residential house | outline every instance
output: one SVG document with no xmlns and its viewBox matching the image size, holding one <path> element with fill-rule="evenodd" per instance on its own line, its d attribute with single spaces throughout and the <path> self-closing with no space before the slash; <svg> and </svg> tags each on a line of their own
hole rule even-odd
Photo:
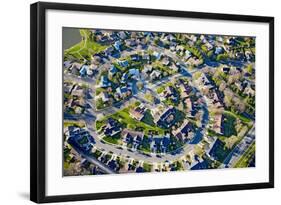
<svg viewBox="0 0 281 205">
<path fill-rule="evenodd" d="M 188 99 L 187 97 L 184 101 L 184 104 L 186 108 L 185 109 L 187 113 L 191 113 L 194 109 L 194 105 L 192 100 L 188 97 Z"/>
<path fill-rule="evenodd" d="M 137 69 L 133 68 L 129 70 L 129 74 L 132 78 L 136 80 L 140 78 L 140 74 L 139 69 Z"/>
<path fill-rule="evenodd" d="M 106 92 L 102 92 L 99 94 L 99 98 L 101 98 L 103 102 L 108 102 L 109 100 L 108 93 Z"/>
<path fill-rule="evenodd" d="M 255 90 L 248 84 L 249 85 L 245 88 L 243 93 L 247 95 L 252 97 L 255 96 Z"/>
<path fill-rule="evenodd" d="M 132 61 L 137 61 L 141 60 L 141 57 L 137 54 L 133 54 L 130 56 Z"/>
<path fill-rule="evenodd" d="M 167 86 L 164 91 L 160 94 L 160 99 L 163 101 L 169 99 L 170 99 L 174 102 L 177 102 L 178 101 L 178 97 L 176 89 L 172 86 Z"/>
<path fill-rule="evenodd" d="M 135 47 L 137 44 L 135 40 L 131 39 L 126 39 L 125 42 L 126 46 L 131 47 Z"/>
<path fill-rule="evenodd" d="M 183 141 L 187 139 L 188 140 L 192 139 L 190 137 L 194 135 L 192 134 L 190 135 L 191 131 L 192 133 L 194 129 L 192 123 L 190 122 L 186 119 L 185 119 L 181 126 L 175 130 L 172 131 L 172 134 L 180 140 Z"/>
<path fill-rule="evenodd" d="M 173 106 L 169 106 L 166 110 L 164 110 L 162 114 L 159 114 L 161 115 L 155 118 L 154 117 L 154 121 L 158 126 L 165 127 L 169 128 L 170 127 L 174 124 L 176 120 L 176 115 L 175 117 L 176 111 L 176 110 Z"/>
<path fill-rule="evenodd" d="M 127 67 L 129 64 L 130 63 L 126 60 L 118 60 L 117 62 L 120 66 L 125 67 Z"/>
<path fill-rule="evenodd" d="M 63 65 L 64 63 L 64 68 L 69 69 L 71 67 L 72 63 L 71 61 L 64 61 Z"/>
<path fill-rule="evenodd" d="M 189 97 L 190 94 L 193 90 L 193 88 L 186 83 L 181 83 L 180 86 L 181 98 L 184 98 L 182 99 Z"/>
<path fill-rule="evenodd" d="M 122 45 L 121 41 L 115 41 L 114 45 L 113 45 L 116 50 L 121 51 L 121 47 Z"/>
<path fill-rule="evenodd" d="M 109 70 L 109 75 L 114 76 L 118 71 L 118 69 L 113 65 L 112 64 Z"/>
<path fill-rule="evenodd" d="M 104 129 L 104 135 L 107 136 L 113 136 L 121 132 L 122 130 L 122 128 L 119 122 L 111 118 L 109 118 L 107 122 L 106 127 Z"/>
<path fill-rule="evenodd" d="M 162 54 L 156 51 L 155 52 L 154 50 L 153 55 L 157 60 L 161 60 L 160 59 L 162 55 Z"/>
<path fill-rule="evenodd" d="M 68 142 L 72 145 L 74 145 L 78 147 L 83 149 L 83 150 L 87 152 L 91 150 L 92 148 L 92 143 L 91 145 L 92 140 L 92 136 L 89 133 L 85 128 L 82 128 L 74 126 L 70 126 L 68 127 L 69 135 Z"/>
<path fill-rule="evenodd" d="M 129 87 L 123 86 L 121 87 L 116 88 L 116 93 L 119 97 L 124 98 L 130 95 L 131 95 L 131 90 L 129 89 L 127 88 Z"/>
<path fill-rule="evenodd" d="M 224 133 L 223 132 L 223 128 L 222 130 L 223 126 L 222 127 L 223 120 L 224 118 L 222 114 L 218 114 L 214 115 L 214 116 L 212 120 L 213 124 L 211 125 L 211 129 L 217 133 L 220 134 Z"/>
<path fill-rule="evenodd" d="M 170 62 L 169 58 L 165 57 L 167 58 L 163 58 L 162 60 L 162 64 L 166 66 L 167 66 L 171 63 Z"/>
<path fill-rule="evenodd" d="M 153 68 L 152 65 L 148 64 L 146 64 L 145 63 L 144 68 L 142 71 L 143 73 L 147 73 L 151 72 Z"/>
<path fill-rule="evenodd" d="M 100 87 L 104 88 L 112 86 L 111 85 L 111 84 L 107 77 L 108 76 L 103 75 L 102 77 L 101 75 L 100 83 Z"/>
<path fill-rule="evenodd" d="M 127 37 L 126 33 L 123 31 L 119 31 L 118 33 L 117 31 L 117 36 L 123 40 L 125 40 Z"/>
<path fill-rule="evenodd" d="M 123 73 L 122 77 L 121 78 L 121 83 L 126 83 L 129 77 L 129 74 L 127 73 Z"/>
<path fill-rule="evenodd" d="M 143 119 L 146 109 L 143 105 L 142 103 L 141 105 L 133 109 L 130 109 L 129 113 L 131 117 L 139 121 L 141 121 Z"/>
<path fill-rule="evenodd" d="M 215 52 L 213 52 L 217 55 L 222 54 L 224 51 L 223 47 L 219 47 L 221 46 L 215 48 Z"/>
<path fill-rule="evenodd" d="M 128 144 L 132 144 L 133 149 L 137 149 L 141 143 L 143 139 L 144 135 L 144 133 L 142 132 L 126 129 L 124 129 L 121 134 L 121 136 L 123 140 L 123 142 Z"/>
<path fill-rule="evenodd" d="M 80 69 L 79 73 L 81 74 L 79 75 L 83 77 L 86 76 L 88 69 L 89 71 L 89 66 L 87 65 L 83 65 Z"/>
<path fill-rule="evenodd" d="M 150 79 L 152 80 L 159 79 L 160 75 L 161 77 L 161 72 L 158 70 L 153 70 L 151 74 L 150 75 Z"/>
</svg>

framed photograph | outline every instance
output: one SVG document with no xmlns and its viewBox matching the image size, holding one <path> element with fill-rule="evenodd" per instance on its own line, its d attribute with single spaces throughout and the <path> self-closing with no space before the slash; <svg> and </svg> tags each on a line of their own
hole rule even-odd
<svg viewBox="0 0 281 205">
<path fill-rule="evenodd" d="M 40 2 L 31 5 L 31 164 L 30 199 L 36 203 L 162 195 L 267 188 L 274 188 L 274 18 L 270 17 L 134 8 Z"/>
</svg>

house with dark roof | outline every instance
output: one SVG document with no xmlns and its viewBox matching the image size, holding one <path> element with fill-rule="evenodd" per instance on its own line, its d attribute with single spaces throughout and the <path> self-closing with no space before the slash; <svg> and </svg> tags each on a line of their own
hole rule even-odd
<svg viewBox="0 0 281 205">
<path fill-rule="evenodd" d="M 117 31 L 117 36 L 123 40 L 127 38 L 127 34 L 123 31 L 119 31 L 118 33 Z"/>
<path fill-rule="evenodd" d="M 104 135 L 107 136 L 113 136 L 121 132 L 122 130 L 122 128 L 119 122 L 111 118 L 109 118 L 107 122 L 107 124 L 105 128 L 104 129 Z"/>
<path fill-rule="evenodd" d="M 223 53 L 224 51 L 224 49 L 223 48 L 219 46 L 220 47 L 216 47 L 215 50 L 215 54 L 218 55 Z"/>
<path fill-rule="evenodd" d="M 119 51 L 118 50 L 114 50 L 110 55 L 112 57 L 117 59 L 121 57 L 119 56 L 121 56 Z"/>
<path fill-rule="evenodd" d="M 118 69 L 113 65 L 112 64 L 109 70 L 109 74 L 113 76 L 114 75 L 118 72 Z"/>
<path fill-rule="evenodd" d="M 116 50 L 121 51 L 122 42 L 120 41 L 115 41 L 114 46 L 114 47 Z"/>
<path fill-rule="evenodd" d="M 111 45 L 110 47 L 106 48 L 106 50 L 104 52 L 106 56 L 109 56 L 113 53 L 114 49 Z"/>
<path fill-rule="evenodd" d="M 133 68 L 129 70 L 129 74 L 132 78 L 136 80 L 139 79 L 140 75 L 139 69 Z"/>
<path fill-rule="evenodd" d="M 167 86 L 163 92 L 162 92 L 160 96 L 162 97 L 160 99 L 163 101 L 169 99 L 173 102 L 176 103 L 178 101 L 179 97 L 176 90 L 173 86 Z"/>
<path fill-rule="evenodd" d="M 114 160 L 109 160 L 107 164 L 112 170 L 116 171 L 118 169 L 118 165 L 116 161 Z"/>
<path fill-rule="evenodd" d="M 92 143 L 93 142 L 92 137 L 86 129 L 74 126 L 69 126 L 68 128 L 69 134 L 68 141 L 70 144 L 80 148 L 81 149 L 85 150 L 83 151 L 87 151 L 91 150 L 92 146 L 91 142 Z"/>
<path fill-rule="evenodd" d="M 146 171 L 142 168 L 144 167 L 140 167 L 140 166 L 136 168 L 136 173 L 141 173 Z"/>
<path fill-rule="evenodd" d="M 161 56 L 162 56 L 161 53 L 160 53 L 156 51 L 155 52 L 154 50 L 153 55 L 157 60 L 160 60 Z"/>
<path fill-rule="evenodd" d="M 128 144 L 132 144 L 133 149 L 137 149 L 140 145 L 143 139 L 144 135 L 144 133 L 142 132 L 126 129 L 124 129 L 121 134 L 123 141 L 124 142 Z"/>
<path fill-rule="evenodd" d="M 86 76 L 87 72 L 87 71 L 89 68 L 89 66 L 85 65 L 84 65 L 80 68 L 79 72 L 81 77 L 82 75 L 82 77 Z"/>
<path fill-rule="evenodd" d="M 224 67 L 223 66 L 222 71 L 227 74 L 230 72 L 230 68 L 228 67 Z"/>
<path fill-rule="evenodd" d="M 157 152 L 166 153 L 171 142 L 170 137 L 171 136 L 167 135 L 165 136 L 153 136 L 153 139 L 151 143 L 150 142 L 150 147 L 152 151 L 153 152 Z"/>
<path fill-rule="evenodd" d="M 104 88 L 112 86 L 111 85 L 111 84 L 108 79 L 107 76 L 103 75 L 102 77 L 101 75 L 100 86 L 100 87 Z"/>
<path fill-rule="evenodd" d="M 190 139 L 193 135 L 189 133 L 193 132 L 194 128 L 192 124 L 188 120 L 184 120 L 184 121 L 181 126 L 177 129 L 172 131 L 172 134 L 176 137 L 181 141 L 187 140 L 191 140 Z"/>
<path fill-rule="evenodd" d="M 121 78 L 121 83 L 126 83 L 129 77 L 129 74 L 127 73 L 123 73 L 122 77 Z"/>
<path fill-rule="evenodd" d="M 131 92 L 130 89 L 127 88 L 129 87 L 124 86 L 116 88 L 116 94 L 123 98 L 129 95 L 130 95 Z"/>
<path fill-rule="evenodd" d="M 137 45 L 136 41 L 132 39 L 126 39 L 125 42 L 126 46 L 131 47 L 133 47 Z"/>
<path fill-rule="evenodd" d="M 174 124 L 176 119 L 175 114 L 176 114 L 176 110 L 173 106 L 169 106 L 166 110 L 164 110 L 162 114 L 157 118 L 154 119 L 154 121 L 157 125 L 161 127 L 165 127 L 169 128 L 170 127 Z"/>
<path fill-rule="evenodd" d="M 141 60 L 141 56 L 140 56 L 137 54 L 133 54 L 130 56 L 132 61 L 137 61 Z"/>
<path fill-rule="evenodd" d="M 123 67 L 127 67 L 129 64 L 130 63 L 126 60 L 119 60 L 117 61 L 118 65 L 119 65 Z"/>
</svg>

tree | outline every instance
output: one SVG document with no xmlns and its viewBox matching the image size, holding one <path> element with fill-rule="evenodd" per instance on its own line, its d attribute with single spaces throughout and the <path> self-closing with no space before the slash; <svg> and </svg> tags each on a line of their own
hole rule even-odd
<svg viewBox="0 0 281 205">
<path fill-rule="evenodd" d="M 99 99 L 96 101 L 96 108 L 98 109 L 102 109 L 104 107 L 104 103 L 102 99 L 101 98 L 97 98 Z"/>
<path fill-rule="evenodd" d="M 211 50 L 207 52 L 208 59 L 209 58 L 211 58 L 212 57 L 214 52 L 212 51 L 214 50 Z"/>
<path fill-rule="evenodd" d="M 226 54 L 220 54 L 218 55 L 217 55 L 216 59 L 217 61 L 221 61 L 227 59 L 228 57 L 228 55 Z"/>
<path fill-rule="evenodd" d="M 254 65 L 250 64 L 246 67 L 246 71 L 251 74 L 253 71 L 253 66 Z"/>
</svg>

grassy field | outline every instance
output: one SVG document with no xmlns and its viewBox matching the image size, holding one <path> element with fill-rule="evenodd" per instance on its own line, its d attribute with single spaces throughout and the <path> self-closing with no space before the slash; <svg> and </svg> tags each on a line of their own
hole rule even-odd
<svg viewBox="0 0 281 205">
<path fill-rule="evenodd" d="M 156 126 L 152 126 L 145 123 L 141 121 L 138 121 L 129 116 L 129 108 L 125 108 L 117 112 L 110 116 L 111 117 L 128 126 L 132 127 L 136 127 L 143 128 L 145 134 L 148 134 L 150 130 L 151 131 L 155 131 L 159 133 L 161 135 L 163 135 L 165 130 Z"/>
<path fill-rule="evenodd" d="M 80 42 L 77 44 L 68 49 L 66 49 L 64 53 L 67 58 L 67 56 L 72 57 L 78 59 L 87 59 L 89 60 L 92 55 L 99 52 L 104 50 L 107 46 L 100 45 L 100 44 L 94 41 L 91 37 L 91 33 L 89 30 L 85 29 L 80 29 L 80 33 L 82 38 L 81 42 Z"/>
<path fill-rule="evenodd" d="M 251 119 L 245 117 L 241 115 L 236 114 L 232 112 L 226 110 L 225 109 L 224 114 L 230 115 L 236 118 L 238 118 L 243 122 L 247 124 L 251 122 Z"/>
<path fill-rule="evenodd" d="M 110 137 L 112 136 L 106 136 L 104 137 L 103 138 L 104 141 L 109 143 L 112 144 L 117 144 L 115 145 L 121 144 L 120 140 L 120 136 L 116 136 L 118 137 L 114 136 Z"/>
<path fill-rule="evenodd" d="M 99 129 L 103 124 L 104 126 L 108 118 L 112 118 L 118 121 L 124 125 L 126 127 L 130 127 L 130 129 L 141 128 L 144 132 L 146 135 L 150 132 L 148 131 L 158 132 L 159 135 L 164 135 L 165 129 L 163 129 L 159 127 L 150 125 L 144 122 L 133 119 L 129 114 L 129 108 L 125 108 L 111 115 L 107 116 L 102 119 L 98 121 L 96 121 L 96 128 Z"/>
</svg>

